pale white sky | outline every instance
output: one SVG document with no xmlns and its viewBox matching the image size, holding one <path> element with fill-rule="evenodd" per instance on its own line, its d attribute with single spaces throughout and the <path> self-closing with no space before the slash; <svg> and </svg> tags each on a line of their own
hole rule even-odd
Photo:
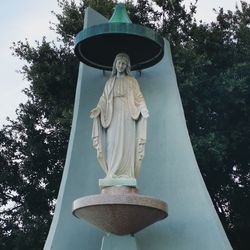
<svg viewBox="0 0 250 250">
<path fill-rule="evenodd" d="M 20 103 L 26 101 L 26 96 L 20 91 L 29 85 L 28 83 L 22 79 L 22 75 L 15 72 L 21 69 L 22 63 L 19 59 L 11 55 L 11 51 L 9 48 L 14 41 L 24 41 L 26 37 L 30 43 L 36 40 L 40 40 L 45 35 L 50 40 L 55 38 L 55 33 L 49 30 L 49 21 L 55 21 L 54 17 L 51 13 L 52 10 L 58 10 L 57 4 L 57 0 L 45 0 L 41 1 L 27 0 L 13 0 L 9 1 L 1 1 L 0 18 L 0 28 L 1 32 L 0 41 L 0 92 L 0 129 L 6 122 L 6 117 L 8 116 L 13 119 L 16 118 L 15 111 Z M 241 1 L 237 0 L 198 0 L 198 9 L 197 20 L 203 19 L 201 20 L 208 22 L 215 19 L 215 15 L 212 9 L 215 8 L 222 7 L 226 10 L 228 9 L 233 10 L 235 9 L 235 5 Z M 194 2 L 194 0 L 185 0 L 184 3 Z M 249 4 L 250 0 L 244 0 Z"/>
</svg>

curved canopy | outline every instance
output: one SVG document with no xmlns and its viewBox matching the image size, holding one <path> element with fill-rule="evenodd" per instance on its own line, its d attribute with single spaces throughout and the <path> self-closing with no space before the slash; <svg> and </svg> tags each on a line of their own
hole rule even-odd
<svg viewBox="0 0 250 250">
<path fill-rule="evenodd" d="M 113 15 L 108 23 L 92 26 L 78 33 L 75 40 L 75 52 L 80 61 L 88 65 L 99 69 L 108 70 L 112 70 L 113 61 L 118 53 L 127 53 L 130 57 L 132 70 L 140 70 L 154 65 L 162 59 L 164 52 L 164 42 L 161 36 L 151 29 L 140 25 L 132 24 L 125 10 L 124 4 L 117 4 L 116 8 Z"/>
</svg>

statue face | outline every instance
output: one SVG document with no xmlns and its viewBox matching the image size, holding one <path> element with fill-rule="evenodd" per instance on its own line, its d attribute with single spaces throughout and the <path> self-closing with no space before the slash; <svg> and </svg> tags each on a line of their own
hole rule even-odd
<svg viewBox="0 0 250 250">
<path fill-rule="evenodd" d="M 116 62 L 116 69 L 118 73 L 124 73 L 125 70 L 127 66 L 127 61 L 123 58 L 118 58 Z"/>
</svg>

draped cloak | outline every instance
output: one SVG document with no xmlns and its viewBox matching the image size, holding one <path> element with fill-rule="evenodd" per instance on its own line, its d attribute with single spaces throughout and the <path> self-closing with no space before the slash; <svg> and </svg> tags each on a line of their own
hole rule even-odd
<svg viewBox="0 0 250 250">
<path fill-rule="evenodd" d="M 97 106 L 101 110 L 100 115 L 95 118 L 94 117 L 92 134 L 93 144 L 97 151 L 97 156 L 99 163 L 106 174 L 106 178 L 136 178 L 139 173 L 141 162 L 144 156 L 144 148 L 146 140 L 147 119 L 142 117 L 141 112 L 142 109 L 147 109 L 145 102 L 138 83 L 136 79 L 130 76 L 119 77 L 113 77 L 108 80 L 106 84 Z"/>
</svg>

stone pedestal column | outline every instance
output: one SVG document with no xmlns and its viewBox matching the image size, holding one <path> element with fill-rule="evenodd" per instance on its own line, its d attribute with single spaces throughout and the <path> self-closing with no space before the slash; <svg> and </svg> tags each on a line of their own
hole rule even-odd
<svg viewBox="0 0 250 250">
<path fill-rule="evenodd" d="M 132 236 L 118 236 L 110 234 L 103 236 L 101 250 L 118 250 L 116 249 L 123 250 L 140 250 L 137 248 L 136 239 Z M 119 247 L 119 248 L 117 247 L 118 245 Z"/>
</svg>

